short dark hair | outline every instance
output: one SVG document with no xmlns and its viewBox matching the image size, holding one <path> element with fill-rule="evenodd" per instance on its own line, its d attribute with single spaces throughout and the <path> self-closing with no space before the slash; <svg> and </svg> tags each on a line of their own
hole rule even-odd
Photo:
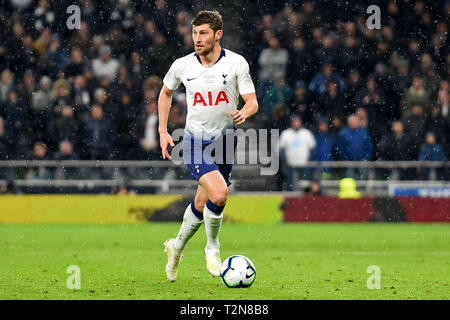
<svg viewBox="0 0 450 320">
<path fill-rule="evenodd" d="M 217 11 L 210 11 L 205 10 L 198 12 L 196 16 L 193 18 L 192 23 L 193 26 L 198 26 L 204 24 L 209 24 L 214 33 L 218 31 L 223 29 L 223 23 L 221 14 Z"/>
</svg>

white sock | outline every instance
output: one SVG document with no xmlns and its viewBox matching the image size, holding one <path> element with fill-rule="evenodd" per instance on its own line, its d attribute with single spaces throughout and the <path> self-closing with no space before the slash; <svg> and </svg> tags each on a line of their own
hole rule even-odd
<svg viewBox="0 0 450 320">
<path fill-rule="evenodd" d="M 183 218 L 183 221 L 178 233 L 177 237 L 175 239 L 175 249 L 182 251 L 189 240 L 196 232 L 199 228 L 203 222 L 203 219 L 201 219 L 195 215 L 191 207 L 192 203 L 186 208 Z M 198 215 L 200 213 L 197 211 Z"/>
<path fill-rule="evenodd" d="M 218 214 L 212 211 L 208 207 L 208 202 L 206 206 L 205 204 L 203 215 L 204 214 L 205 227 L 207 239 L 207 249 L 219 249 L 220 247 L 219 239 L 218 238 L 222 222 L 223 213 Z"/>
</svg>

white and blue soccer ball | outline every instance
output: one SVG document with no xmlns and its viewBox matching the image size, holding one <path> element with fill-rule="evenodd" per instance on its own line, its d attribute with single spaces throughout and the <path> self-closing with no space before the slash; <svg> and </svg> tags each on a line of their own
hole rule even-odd
<svg viewBox="0 0 450 320">
<path fill-rule="evenodd" d="M 255 279 L 256 275 L 256 271 L 255 267 L 253 263 L 250 259 L 245 256 L 241 255 L 234 255 L 229 257 L 223 262 L 220 275 L 225 285 L 230 288 L 243 288 L 250 287 L 253 283 Z"/>
</svg>

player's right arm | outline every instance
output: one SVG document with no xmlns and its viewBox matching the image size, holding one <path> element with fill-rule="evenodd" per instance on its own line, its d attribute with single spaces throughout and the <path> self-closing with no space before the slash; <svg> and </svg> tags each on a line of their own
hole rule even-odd
<svg viewBox="0 0 450 320">
<path fill-rule="evenodd" d="M 171 107 L 173 90 L 168 89 L 166 85 L 164 84 L 161 90 L 158 101 L 158 109 L 159 125 L 160 145 L 162 152 L 163 159 L 167 159 L 172 160 L 172 158 L 168 150 L 168 146 L 174 147 L 173 141 L 170 135 L 167 130 L 168 119 L 170 108 Z"/>
</svg>

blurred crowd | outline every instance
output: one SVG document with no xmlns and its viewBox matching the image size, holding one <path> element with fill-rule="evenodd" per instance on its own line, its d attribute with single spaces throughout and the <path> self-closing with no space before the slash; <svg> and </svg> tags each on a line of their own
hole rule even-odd
<svg viewBox="0 0 450 320">
<path fill-rule="evenodd" d="M 344 1 L 289 1 L 269 3 L 251 2 L 229 11 L 224 9 L 224 24 L 228 23 L 227 11 L 245 15 L 245 19 L 232 19 L 235 30 L 239 30 L 240 52 L 249 62 L 257 90 L 260 112 L 253 122 L 254 126 L 282 129 L 281 145 L 287 166 L 292 168 L 309 160 L 325 161 L 340 160 L 431 160 L 446 161 L 450 155 L 450 116 L 449 81 L 450 59 L 448 32 L 450 1 L 371 1 L 381 7 L 381 30 L 371 30 L 366 27 L 366 2 L 354 0 L 350 6 Z M 0 159 L 159 159 L 157 100 L 163 78 L 173 60 L 194 51 L 191 36 L 192 1 L 81 0 L 77 1 L 8 0 L 0 9 Z M 175 95 L 169 118 L 169 130 L 184 127 L 186 113 L 185 96 L 181 88 Z M 72 4 L 80 5 L 82 20 L 80 30 L 68 30 L 66 8 Z"/>
</svg>

